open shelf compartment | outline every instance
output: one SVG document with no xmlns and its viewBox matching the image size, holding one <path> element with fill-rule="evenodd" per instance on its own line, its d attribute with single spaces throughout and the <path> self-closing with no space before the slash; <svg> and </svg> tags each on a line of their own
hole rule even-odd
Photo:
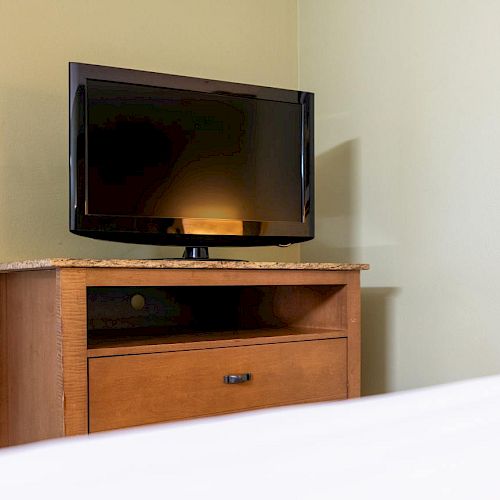
<svg viewBox="0 0 500 500">
<path fill-rule="evenodd" d="M 269 286 L 131 287 L 88 287 L 87 295 L 88 357 L 199 349 L 234 346 L 345 337 L 347 325 L 346 295 L 344 285 L 273 285 Z M 140 296 L 138 303 L 145 302 L 142 308 L 134 309 L 131 304 L 133 296 Z"/>
</svg>

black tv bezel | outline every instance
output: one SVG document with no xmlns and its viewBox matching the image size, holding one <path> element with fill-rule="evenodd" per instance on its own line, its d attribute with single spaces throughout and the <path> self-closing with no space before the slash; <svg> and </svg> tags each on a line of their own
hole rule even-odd
<svg viewBox="0 0 500 500">
<path fill-rule="evenodd" d="M 157 245 L 189 246 L 259 246 L 291 244 L 309 240 L 314 237 L 314 99 L 313 93 L 206 79 L 70 62 L 69 67 L 69 140 L 70 183 L 70 231 L 79 235 L 111 241 Z M 223 234 L 223 228 L 227 221 L 215 219 L 190 219 L 190 221 L 199 221 L 203 228 L 203 222 L 218 223 L 220 227 L 218 234 L 198 234 L 185 228 L 184 219 L 137 216 L 95 215 L 86 214 L 86 199 L 87 111 L 86 86 L 89 79 L 167 88 L 257 99 L 296 103 L 302 106 L 302 202 L 303 222 L 241 221 L 242 234 Z"/>
</svg>

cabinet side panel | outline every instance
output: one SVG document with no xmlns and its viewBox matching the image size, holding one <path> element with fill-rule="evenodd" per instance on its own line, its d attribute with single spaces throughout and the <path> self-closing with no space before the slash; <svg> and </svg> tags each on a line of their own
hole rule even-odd
<svg viewBox="0 0 500 500">
<path fill-rule="evenodd" d="M 0 274 L 0 447 L 7 446 L 8 444 L 8 386 L 7 353 L 7 340 L 6 317 L 6 274 Z"/>
<path fill-rule="evenodd" d="M 359 271 L 352 271 L 347 285 L 347 304 L 348 334 L 348 398 L 359 397 L 361 390 L 361 350 L 360 327 L 361 306 L 360 305 L 360 275 Z"/>
<path fill-rule="evenodd" d="M 63 436 L 63 400 L 61 346 L 61 339 L 59 335 L 56 293 L 56 271 L 48 270 L 9 273 L 5 279 L 5 328 L 7 335 L 8 402 L 8 424 L 9 444 L 13 445 Z"/>
<path fill-rule="evenodd" d="M 61 321 L 60 325 L 63 344 L 64 401 L 64 435 L 67 436 L 88 433 L 87 349 L 87 318 L 86 295 L 86 269 L 62 269 L 58 271 L 58 288 L 59 306 Z"/>
<path fill-rule="evenodd" d="M 319 285 L 303 285 L 299 286 L 276 287 L 273 305 L 274 312 L 288 325 L 307 328 L 322 328 L 334 330 L 346 330 L 346 295 L 345 287 L 341 285 Z"/>
</svg>

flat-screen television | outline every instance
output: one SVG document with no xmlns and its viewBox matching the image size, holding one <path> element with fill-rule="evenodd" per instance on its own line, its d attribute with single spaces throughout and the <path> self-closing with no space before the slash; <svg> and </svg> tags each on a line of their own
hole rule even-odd
<svg viewBox="0 0 500 500">
<path fill-rule="evenodd" d="M 190 247 L 285 245 L 314 238 L 314 208 L 313 93 L 77 63 L 69 63 L 70 231 L 83 236 L 115 241 L 161 245 L 178 245 Z"/>
</svg>

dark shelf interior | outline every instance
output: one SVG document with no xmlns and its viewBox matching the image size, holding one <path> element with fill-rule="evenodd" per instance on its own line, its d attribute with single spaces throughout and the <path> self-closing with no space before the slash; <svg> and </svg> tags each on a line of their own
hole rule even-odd
<svg viewBox="0 0 500 500">
<path fill-rule="evenodd" d="M 328 332 L 340 331 L 346 329 L 345 306 L 345 290 L 343 286 L 333 285 L 271 285 L 267 286 L 202 286 L 194 287 L 184 286 L 162 287 L 89 287 L 87 294 L 88 349 L 188 342 L 219 341 L 260 337 L 286 337 L 292 335 L 324 335 Z M 144 299 L 144 305 L 139 311 L 132 307 L 131 300 L 136 294 Z"/>
</svg>

